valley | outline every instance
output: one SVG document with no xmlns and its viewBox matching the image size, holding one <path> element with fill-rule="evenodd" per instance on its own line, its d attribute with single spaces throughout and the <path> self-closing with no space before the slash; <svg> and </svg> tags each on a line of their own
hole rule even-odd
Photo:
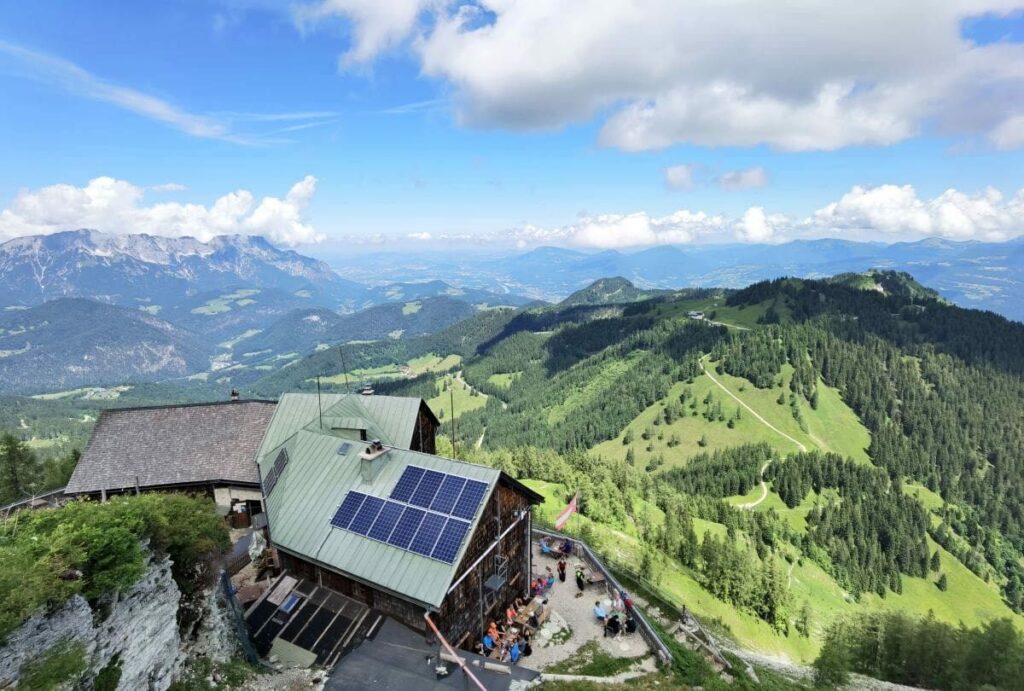
<svg viewBox="0 0 1024 691">
<path fill-rule="evenodd" d="M 1023 397 L 1020 363 L 1008 345 L 1020 337 L 1020 324 L 955 308 L 899 274 L 863 274 L 817 282 L 793 280 L 757 284 L 744 290 L 642 291 L 616 280 L 599 282 L 559 304 L 475 309 L 448 296 L 426 297 L 397 288 L 390 303 L 346 314 L 318 307 L 219 341 L 204 374 L 145 382 L 75 380 L 58 389 L 7 397 L 1 424 L 22 434 L 36 452 L 62 453 L 80 446 L 99 410 L 111 406 L 223 398 L 228 386 L 248 397 L 275 398 L 287 391 L 339 391 L 370 384 L 378 393 L 422 397 L 440 419 L 445 454 L 502 468 L 545 496 L 537 520 L 547 524 L 578 489 L 582 508 L 567 530 L 600 549 L 607 559 L 667 601 L 684 605 L 727 645 L 804 664 L 814 661 L 831 626 L 850 617 L 871 612 L 931 613 L 938 621 L 973 626 L 1007 617 L 1023 630 L 1017 567 L 1003 556 L 1016 554 L 1017 527 L 999 538 L 986 507 L 987 483 L 1005 476 L 1001 467 L 957 488 L 946 479 L 974 472 L 971 465 L 942 470 L 914 450 L 888 456 L 891 423 L 927 404 L 946 411 L 954 391 L 945 380 L 989 382 L 985 391 L 973 385 L 969 394 L 993 419 L 969 424 L 962 444 L 977 445 L 981 431 L 999 425 L 1003 435 L 988 439 L 988 457 L 1012 464 L 1003 452 L 1021 430 L 985 396 Z M 225 292 L 201 302 L 197 316 L 215 319 L 259 305 L 263 290 Z M 34 308 L 9 311 L 7 332 L 33 332 Z M 886 526 L 900 535 L 892 547 L 883 529 L 860 517 L 890 505 Z M 962 319 L 990 336 L 984 344 L 963 337 Z M 935 444 L 910 426 L 902 443 Z M 391 332 L 410 319 L 400 338 Z"/>
</svg>

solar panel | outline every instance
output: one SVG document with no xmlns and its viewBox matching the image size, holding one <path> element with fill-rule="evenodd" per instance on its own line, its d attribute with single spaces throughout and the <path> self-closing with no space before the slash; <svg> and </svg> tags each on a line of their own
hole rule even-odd
<svg viewBox="0 0 1024 691">
<path fill-rule="evenodd" d="M 469 522 L 476 514 L 488 490 L 488 483 L 414 466 L 407 466 L 387 499 L 353 491 L 348 494 L 332 520 L 332 525 L 378 541 L 452 565 L 463 545 L 470 528 Z M 342 442 L 337 453 L 345 455 L 351 442 Z M 274 482 L 281 476 L 272 469 Z"/>
<path fill-rule="evenodd" d="M 455 505 L 466 482 L 467 479 L 451 475 L 446 475 L 433 501 L 430 506 L 430 509 L 444 514 L 449 514 Z"/>
<path fill-rule="evenodd" d="M 367 496 L 359 492 L 349 492 L 331 520 L 331 526 L 338 528 L 347 529 Z"/>
<path fill-rule="evenodd" d="M 453 563 L 460 549 L 470 524 L 464 521 L 450 518 L 443 529 L 431 554 L 432 558 L 448 563 Z"/>
<path fill-rule="evenodd" d="M 278 478 L 280 478 L 289 460 L 289 456 L 286 449 L 281 449 L 276 459 L 273 467 L 277 474 Z"/>
<path fill-rule="evenodd" d="M 451 512 L 451 515 L 468 520 L 473 518 L 486 492 L 488 487 L 486 483 L 472 480 L 468 480 L 454 508 Z"/>
<path fill-rule="evenodd" d="M 405 508 L 402 504 L 388 501 L 384 505 L 368 533 L 367 536 L 373 539 L 385 542 L 394 528 Z"/>
<path fill-rule="evenodd" d="M 401 549 L 407 549 L 418 529 L 423 518 L 426 513 L 422 510 L 412 507 L 406 507 L 394 530 L 387 541 L 390 544 Z"/>
<path fill-rule="evenodd" d="M 379 497 L 367 496 L 348 529 L 353 532 L 362 535 L 366 535 L 384 504 L 386 502 Z"/>
<path fill-rule="evenodd" d="M 263 492 L 264 496 L 269 496 L 276 485 L 278 477 L 275 467 L 271 467 L 267 474 L 263 479 Z"/>
<path fill-rule="evenodd" d="M 411 498 L 409 503 L 426 508 L 430 506 L 436 493 L 445 477 L 445 474 L 427 469 Z"/>
<path fill-rule="evenodd" d="M 409 547 L 409 550 L 426 556 L 430 556 L 439 535 L 448 519 L 436 514 L 427 513 Z"/>
<path fill-rule="evenodd" d="M 424 469 L 413 466 L 409 466 L 405 470 L 389 497 L 397 501 L 408 502 L 424 473 Z"/>
<path fill-rule="evenodd" d="M 348 442 L 343 442 L 338 446 L 337 454 L 343 456 L 348 454 L 352 448 L 352 444 Z"/>
</svg>

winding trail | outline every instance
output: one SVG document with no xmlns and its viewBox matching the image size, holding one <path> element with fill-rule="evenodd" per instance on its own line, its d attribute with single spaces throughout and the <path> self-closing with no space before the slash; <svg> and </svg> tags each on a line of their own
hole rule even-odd
<svg viewBox="0 0 1024 691">
<path fill-rule="evenodd" d="M 764 474 L 772 461 L 768 460 L 760 469 L 760 476 L 761 496 L 755 501 L 737 505 L 737 508 L 744 509 L 753 509 L 765 500 L 768 495 L 768 486 L 764 478 Z"/>
<path fill-rule="evenodd" d="M 712 374 L 705 366 L 702 359 L 699 363 L 703 373 L 715 384 L 740 405 L 748 411 L 758 420 L 766 426 L 781 436 L 795 444 L 801 451 L 806 452 L 807 450 L 806 446 L 791 436 L 780 430 L 769 422 L 726 387 L 716 378 Z"/>
</svg>

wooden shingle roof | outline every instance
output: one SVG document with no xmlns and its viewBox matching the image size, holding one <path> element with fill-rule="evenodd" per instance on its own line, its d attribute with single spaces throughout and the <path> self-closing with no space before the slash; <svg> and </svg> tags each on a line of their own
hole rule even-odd
<svg viewBox="0 0 1024 691">
<path fill-rule="evenodd" d="M 255 456 L 275 410 L 275 403 L 270 401 L 233 401 L 218 403 L 114 409 L 103 411 L 98 419 L 91 438 L 65 490 L 67 494 L 92 493 L 107 490 L 204 484 L 227 484 L 260 485 Z"/>
</svg>

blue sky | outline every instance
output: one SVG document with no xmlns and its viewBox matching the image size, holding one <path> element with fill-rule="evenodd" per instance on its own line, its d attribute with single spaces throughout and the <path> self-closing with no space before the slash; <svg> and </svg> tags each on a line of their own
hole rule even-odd
<svg viewBox="0 0 1024 691">
<path fill-rule="evenodd" d="M 897 10 L 860 2 L 815 18 L 779 17 L 768 2 L 747 2 L 749 18 L 687 18 L 677 5 L 653 0 L 641 19 L 622 14 L 621 3 L 580 2 L 575 15 L 559 16 L 557 3 L 493 3 L 331 0 L 306 4 L 186 0 L 152 3 L 41 1 L 0 6 L 0 238 L 88 225 L 115 232 L 210 235 L 220 232 L 260 232 L 283 244 L 376 247 L 375 241 L 526 246 L 541 244 L 629 248 L 668 242 L 780 241 L 805 235 L 898 240 L 940 235 L 956 239 L 1002 240 L 1024 231 L 1024 59 L 1024 15 L 1014 2 L 954 2 L 937 14 L 933 3 L 908 1 Z M 252 196 L 227 218 L 213 212 L 217 200 L 238 189 Z M 316 180 L 289 194 L 308 175 Z"/>
</svg>

